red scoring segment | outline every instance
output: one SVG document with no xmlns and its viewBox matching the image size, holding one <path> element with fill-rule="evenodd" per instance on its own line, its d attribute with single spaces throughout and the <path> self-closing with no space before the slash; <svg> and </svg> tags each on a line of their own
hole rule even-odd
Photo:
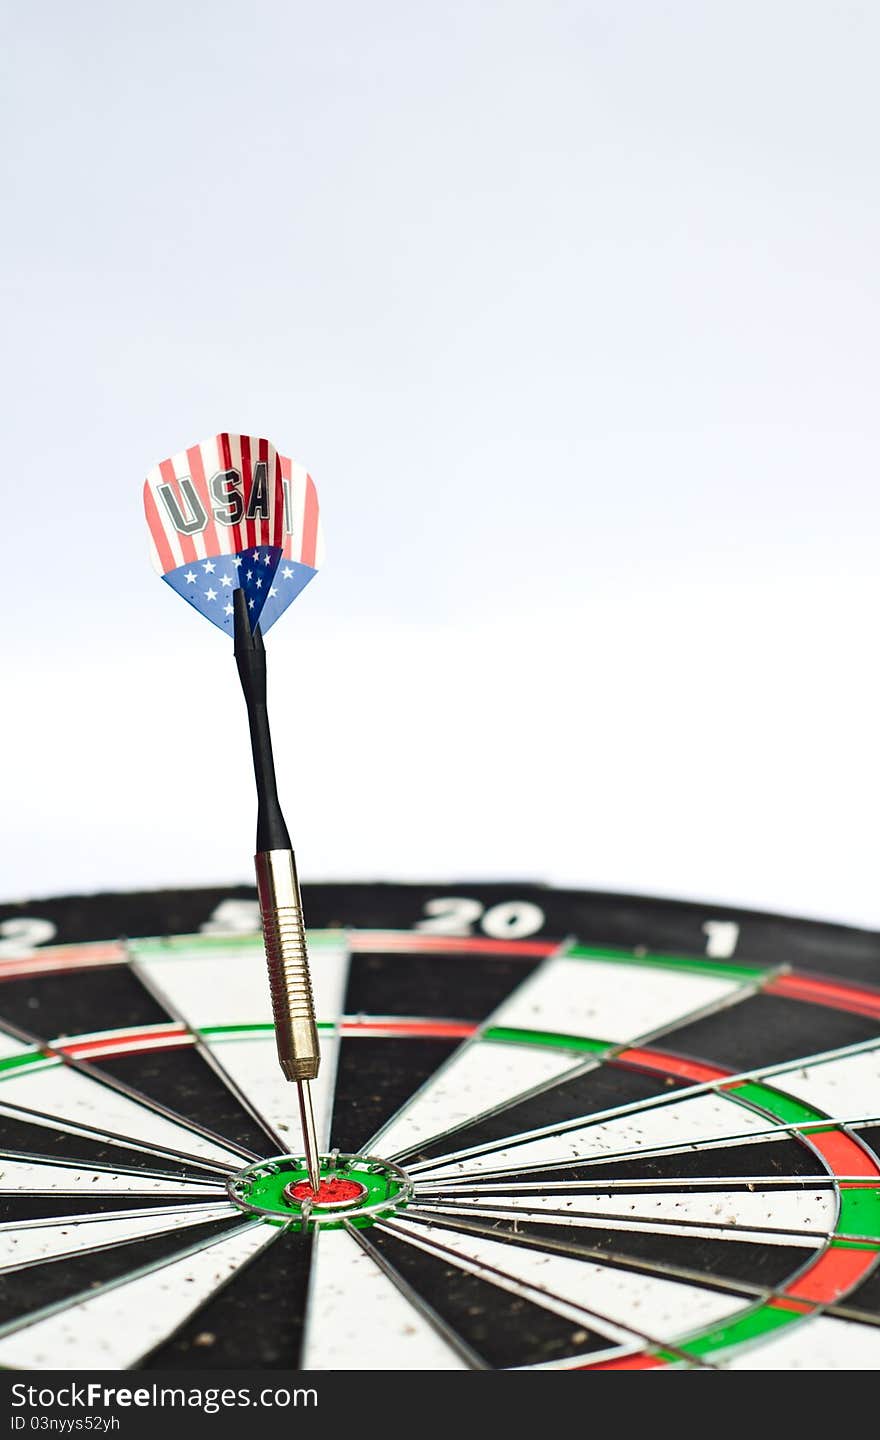
<svg viewBox="0 0 880 1440">
<path fill-rule="evenodd" d="M 311 1200 L 315 1205 L 330 1204 L 335 1205 L 353 1203 L 364 1195 L 364 1186 L 348 1178 L 322 1179 L 316 1193 L 307 1179 L 289 1188 L 289 1194 L 298 1201 Z"/>
</svg>

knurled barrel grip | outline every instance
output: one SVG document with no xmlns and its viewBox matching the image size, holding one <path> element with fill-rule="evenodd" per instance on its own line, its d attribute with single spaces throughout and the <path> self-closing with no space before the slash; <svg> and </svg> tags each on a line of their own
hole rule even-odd
<svg viewBox="0 0 880 1440">
<path fill-rule="evenodd" d="M 289 850 L 267 850 L 255 854 L 256 876 L 279 1060 L 286 1078 L 294 1082 L 317 1078 L 320 1057 L 301 900 L 293 852 Z"/>
</svg>

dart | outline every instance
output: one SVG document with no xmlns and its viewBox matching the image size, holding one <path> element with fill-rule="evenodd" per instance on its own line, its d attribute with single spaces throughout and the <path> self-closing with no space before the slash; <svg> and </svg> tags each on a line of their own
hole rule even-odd
<svg viewBox="0 0 880 1440">
<path fill-rule="evenodd" d="M 318 1074 L 320 1059 L 301 898 L 294 854 L 278 796 L 267 706 L 266 655 L 263 636 L 316 573 L 321 538 L 316 490 L 310 476 L 283 456 L 265 439 L 223 433 L 160 463 L 145 480 L 144 501 L 154 567 L 173 590 L 219 628 L 233 637 L 235 659 L 247 708 L 258 803 L 255 870 L 279 1062 L 286 1079 L 296 1084 L 308 1177 L 313 1193 L 320 1189 L 320 1170 L 310 1083 Z"/>
</svg>

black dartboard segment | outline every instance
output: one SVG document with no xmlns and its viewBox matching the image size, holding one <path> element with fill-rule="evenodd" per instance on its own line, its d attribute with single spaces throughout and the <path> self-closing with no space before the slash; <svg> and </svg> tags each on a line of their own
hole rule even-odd
<svg viewBox="0 0 880 1440">
<path fill-rule="evenodd" d="M 403 1166 L 407 1188 L 379 1219 L 351 1214 L 310 1234 L 248 1214 L 231 1199 L 227 1182 L 254 1159 L 301 1150 L 296 1106 L 277 1066 L 253 891 L 240 889 L 58 899 L 0 910 L 0 1365 L 13 1368 L 257 1369 L 680 1368 L 876 1369 L 880 1362 L 880 938 L 864 930 L 681 904 L 523 886 L 312 886 L 304 892 L 323 1058 L 314 1096 L 323 1151 L 368 1152 Z"/>
<path fill-rule="evenodd" d="M 343 1039 L 340 1045 L 330 1142 L 344 1152 L 361 1150 L 370 1139 L 452 1055 L 461 1042 L 453 1039 L 385 1038 Z"/>
<path fill-rule="evenodd" d="M 101 1019 L 100 1029 L 149 1026 L 169 1021 L 169 1016 L 128 968 L 116 965 L 43 974 L 37 987 L 28 975 L 18 979 L 11 977 L 3 985 L 0 1021 L 44 1041 L 70 1035 L 82 1035 L 96 1028 L 96 1019 Z"/>
<path fill-rule="evenodd" d="M 185 1254 L 187 1244 L 196 1245 L 203 1241 L 215 1241 L 229 1230 L 242 1228 L 237 1221 L 226 1218 L 169 1229 L 171 1215 L 154 1217 L 155 1225 L 165 1224 L 166 1230 L 152 1237 L 107 1244 L 86 1253 L 76 1253 L 77 1226 L 66 1227 L 68 1247 L 44 1262 L 35 1261 L 26 1267 L 6 1270 L 0 1283 L 0 1323 L 5 1326 L 32 1311 L 35 1290 L 41 1296 L 44 1305 L 49 1306 L 78 1297 L 81 1301 L 94 1291 L 140 1269 L 156 1266 L 161 1270 L 170 1258 Z M 112 1221 L 98 1220 L 94 1224 L 108 1229 L 108 1241 L 112 1232 Z M 133 1223 L 129 1213 L 119 1224 L 118 1234 L 124 1225 Z M 186 1219 L 199 1218 L 195 1212 Z M 22 1239 L 37 1233 L 36 1229 Z"/>
<path fill-rule="evenodd" d="M 606 1348 L 606 1337 L 548 1307 L 534 1304 L 520 1295 L 513 1295 L 499 1310 L 495 1284 L 443 1258 L 442 1252 L 432 1253 L 408 1242 L 394 1231 L 379 1227 L 369 1239 L 379 1252 L 442 1319 L 453 1334 L 458 1335 L 487 1368 L 501 1368 L 584 1355 Z"/>
<path fill-rule="evenodd" d="M 300 1353 L 313 1249 L 311 1237 L 286 1236 L 276 1248 L 263 1248 L 247 1263 L 236 1268 L 226 1284 L 175 1333 L 144 1359 L 143 1368 L 160 1370 L 235 1369 L 241 1366 L 241 1336 L 247 1332 L 249 1364 L 260 1369 L 293 1368 Z"/>
<path fill-rule="evenodd" d="M 529 1098 L 500 1106 L 481 1119 L 454 1132 L 455 1149 L 477 1148 L 502 1141 L 511 1134 L 525 1133 L 557 1123 L 566 1123 L 586 1114 L 595 1114 L 607 1109 L 665 1094 L 682 1084 L 671 1078 L 588 1061 L 591 1068 L 576 1071 L 572 1076 L 543 1087 Z M 448 1152 L 453 1139 L 451 1135 L 425 1144 L 406 1157 L 412 1163 L 442 1156 Z"/>
<path fill-rule="evenodd" d="M 270 1135 L 251 1115 L 225 1082 L 221 1073 L 215 1071 L 195 1047 L 110 1056 L 89 1064 L 88 1071 L 99 1079 L 103 1076 L 155 1103 L 164 1110 L 181 1114 L 191 1122 L 215 1134 L 247 1155 L 257 1158 L 264 1154 Z"/>
<path fill-rule="evenodd" d="M 795 1060 L 802 1056 L 870 1041 L 876 1036 L 876 1020 L 871 1016 L 807 1005 L 798 1000 L 763 993 L 743 1001 L 741 1006 L 706 1017 L 672 1032 L 665 1038 L 669 1048 L 680 1054 L 715 1060 L 739 1072 L 769 1064 Z"/>
</svg>

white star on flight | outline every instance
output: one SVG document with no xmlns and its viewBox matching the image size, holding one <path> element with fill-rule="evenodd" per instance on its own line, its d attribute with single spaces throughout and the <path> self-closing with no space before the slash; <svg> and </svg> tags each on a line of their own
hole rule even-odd
<svg viewBox="0 0 880 1440">
<path fill-rule="evenodd" d="M 207 601 L 214 601 L 217 597 L 217 592 L 213 588 L 209 588 L 205 593 Z"/>
<path fill-rule="evenodd" d="M 286 566 L 283 570 L 282 573 L 283 578 L 288 579 L 293 578 L 294 571 L 291 568 Z"/>
<path fill-rule="evenodd" d="M 248 581 L 252 579 L 253 574 L 253 570 L 248 570 L 246 574 L 246 578 Z"/>
<path fill-rule="evenodd" d="M 242 564 L 242 558 L 239 556 L 235 556 L 232 562 L 236 568 L 240 568 Z"/>
<path fill-rule="evenodd" d="M 190 571 L 185 573 L 185 578 L 188 584 L 196 583 L 197 576 L 194 572 Z"/>
<path fill-rule="evenodd" d="M 270 586 L 268 593 L 268 597 L 271 598 L 277 595 L 278 592 L 276 587 Z"/>
<path fill-rule="evenodd" d="M 252 598 L 248 601 L 249 608 L 253 610 L 255 602 Z"/>
<path fill-rule="evenodd" d="M 204 565 L 203 569 L 205 573 L 213 573 L 216 567 L 213 561 L 207 560 Z"/>
<path fill-rule="evenodd" d="M 252 558 L 255 562 L 259 562 L 260 554 L 258 550 L 253 552 Z"/>
<path fill-rule="evenodd" d="M 221 582 L 220 582 L 223 587 L 227 587 L 231 586 L 232 582 L 231 578 L 225 575 L 221 577 Z"/>
<path fill-rule="evenodd" d="M 267 552 L 263 559 L 263 563 L 267 565 L 271 563 L 271 555 Z"/>
<path fill-rule="evenodd" d="M 229 615 L 233 614 L 233 607 L 231 603 L 227 603 L 224 609 L 224 614 Z"/>
<path fill-rule="evenodd" d="M 262 579 L 258 577 L 255 582 L 257 588 L 261 588 L 262 586 Z"/>
</svg>

